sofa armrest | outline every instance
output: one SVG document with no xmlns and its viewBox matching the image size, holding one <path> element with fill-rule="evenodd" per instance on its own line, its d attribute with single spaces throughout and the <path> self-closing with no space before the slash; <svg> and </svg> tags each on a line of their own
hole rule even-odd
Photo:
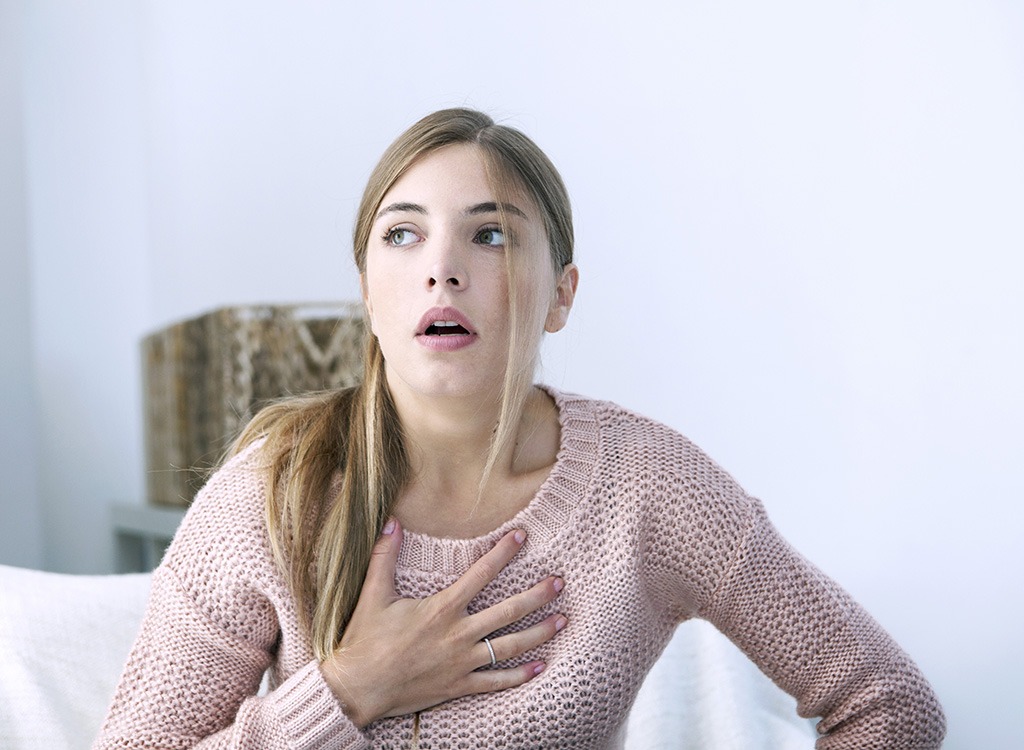
<svg viewBox="0 0 1024 750">
<path fill-rule="evenodd" d="M 150 574 L 91 576 L 57 574 L 0 565 L 0 746 L 27 750 L 63 748 L 88 748 L 99 729 L 142 618 L 150 586 Z"/>
</svg>

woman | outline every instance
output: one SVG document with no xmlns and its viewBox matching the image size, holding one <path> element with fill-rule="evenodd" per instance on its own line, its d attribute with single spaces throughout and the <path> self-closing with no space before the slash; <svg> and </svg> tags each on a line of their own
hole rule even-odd
<svg viewBox="0 0 1024 750">
<path fill-rule="evenodd" d="M 863 610 L 779 538 L 760 505 L 697 448 L 671 429 L 612 405 L 535 386 L 532 381 L 541 335 L 564 327 L 577 286 L 569 199 L 555 168 L 529 139 L 477 112 L 459 109 L 432 113 L 397 139 L 372 174 L 358 212 L 353 242 L 369 326 L 363 383 L 357 388 L 275 405 L 258 415 L 193 505 L 154 578 L 151 604 L 96 747 L 606 747 L 614 742 L 645 674 L 681 621 L 698 616 L 713 622 L 797 701 L 801 715 L 821 716 L 819 748 L 938 747 L 945 729 L 941 708 L 919 670 Z M 256 697 L 262 673 L 271 668 L 271 690 Z"/>
</svg>

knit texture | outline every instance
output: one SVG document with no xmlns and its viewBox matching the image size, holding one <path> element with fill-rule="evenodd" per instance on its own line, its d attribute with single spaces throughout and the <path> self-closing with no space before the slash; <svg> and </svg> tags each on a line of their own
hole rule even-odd
<svg viewBox="0 0 1024 750">
<path fill-rule="evenodd" d="M 771 525 L 760 504 L 687 439 L 667 427 L 606 402 L 550 391 L 560 409 L 561 441 L 556 465 L 529 506 L 485 537 L 466 540 L 438 539 L 405 530 L 395 584 L 402 596 L 426 597 L 448 586 L 510 529 L 526 528 L 529 538 L 520 553 L 471 604 L 472 612 L 490 606 L 554 573 L 567 581 L 562 596 L 509 629 L 522 629 L 557 611 L 567 614 L 569 626 L 546 644 L 501 667 L 541 658 L 549 665 L 541 675 L 519 688 L 455 700 L 419 714 L 418 748 L 601 748 L 614 746 L 639 687 L 680 621 L 705 617 L 730 638 L 778 685 L 797 698 L 801 716 L 821 716 L 819 750 L 937 749 L 946 729 L 941 706 L 919 670 L 877 623 L 843 591 L 785 543 Z M 265 488 L 258 443 L 225 464 L 198 496 L 156 573 L 148 610 L 95 748 L 409 748 L 413 742 L 413 715 L 383 719 L 360 731 L 347 719 L 319 671 L 285 582 L 272 561 L 263 517 Z M 264 697 L 255 696 L 263 672 L 270 668 L 272 690 Z"/>
</svg>

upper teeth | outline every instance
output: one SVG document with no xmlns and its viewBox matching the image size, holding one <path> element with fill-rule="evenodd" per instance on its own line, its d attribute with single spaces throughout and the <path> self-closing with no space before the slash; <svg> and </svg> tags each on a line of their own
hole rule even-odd
<svg viewBox="0 0 1024 750">
<path fill-rule="evenodd" d="M 454 327 L 460 325 L 456 322 L 452 321 L 434 321 L 433 325 L 436 327 Z"/>
</svg>

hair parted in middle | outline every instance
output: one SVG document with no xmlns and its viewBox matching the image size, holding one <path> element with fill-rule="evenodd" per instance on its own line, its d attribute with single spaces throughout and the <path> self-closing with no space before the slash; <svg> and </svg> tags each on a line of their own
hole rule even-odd
<svg viewBox="0 0 1024 750">
<path fill-rule="evenodd" d="M 351 388 L 283 401 L 261 410 L 236 441 L 230 454 L 261 438 L 266 440 L 261 452 L 267 468 L 266 517 L 271 548 L 290 585 L 299 613 L 308 613 L 312 648 L 318 659 L 326 659 L 337 646 L 358 599 L 372 550 L 408 476 L 409 465 L 400 422 L 386 382 L 383 353 L 366 323 L 363 382 Z M 550 250 L 552 277 L 572 262 L 574 242 L 570 202 L 564 183 L 551 161 L 526 135 L 475 110 L 458 108 L 437 111 L 416 122 L 390 145 L 371 174 L 358 208 L 353 234 L 354 261 L 361 275 L 365 273 L 367 252 L 377 211 L 389 190 L 417 160 L 447 146 L 466 144 L 477 146 L 497 204 L 500 225 L 509 225 L 503 208 L 514 194 L 524 194 L 534 201 L 542 217 Z M 500 391 L 500 413 L 489 450 L 481 488 L 502 451 L 514 440 L 516 423 L 532 384 L 544 322 L 535 305 L 529 305 L 517 280 L 524 277 L 526 259 L 515 252 L 514 238 L 506 234 L 506 268 L 508 273 L 510 334 L 508 362 Z"/>
</svg>

